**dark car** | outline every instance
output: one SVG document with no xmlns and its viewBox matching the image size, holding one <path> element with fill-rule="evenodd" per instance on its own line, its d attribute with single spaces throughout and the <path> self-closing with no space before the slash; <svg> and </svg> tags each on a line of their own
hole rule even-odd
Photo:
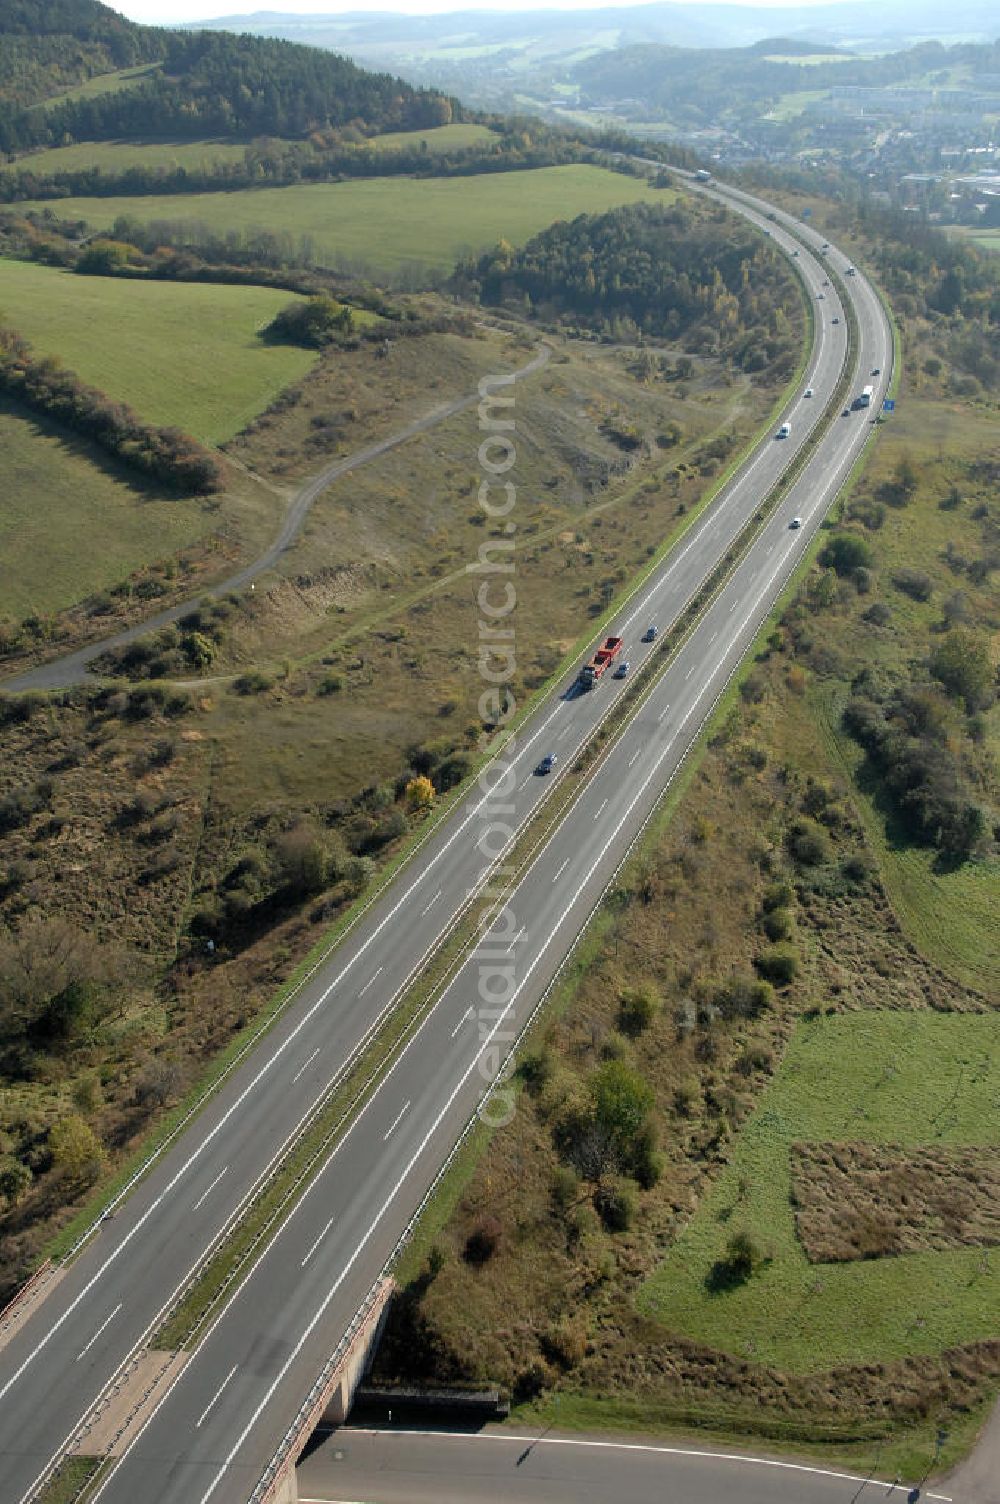
<svg viewBox="0 0 1000 1504">
<path fill-rule="evenodd" d="M 538 764 L 535 771 L 539 775 L 545 775 L 551 772 L 555 765 L 557 759 L 554 754 L 546 754 Z"/>
<path fill-rule="evenodd" d="M 647 628 L 643 636 L 642 641 L 647 643 L 655 640 L 658 634 L 658 627 L 654 624 L 650 624 Z"/>
</svg>

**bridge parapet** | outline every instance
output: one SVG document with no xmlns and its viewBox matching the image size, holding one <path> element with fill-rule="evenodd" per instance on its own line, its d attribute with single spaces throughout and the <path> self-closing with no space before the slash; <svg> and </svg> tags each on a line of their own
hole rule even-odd
<svg viewBox="0 0 1000 1504">
<path fill-rule="evenodd" d="M 297 1415 L 253 1493 L 248 1504 L 296 1504 L 298 1497 L 295 1473 L 296 1461 L 316 1426 L 324 1420 L 331 1424 L 340 1424 L 346 1419 L 354 1393 L 364 1378 L 378 1342 L 395 1286 L 392 1277 L 383 1277 L 373 1287 L 347 1332 L 307 1395 Z"/>
</svg>

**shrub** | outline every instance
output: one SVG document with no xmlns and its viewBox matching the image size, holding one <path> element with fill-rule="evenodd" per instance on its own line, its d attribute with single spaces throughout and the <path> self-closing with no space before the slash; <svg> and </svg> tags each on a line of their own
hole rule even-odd
<svg viewBox="0 0 1000 1504">
<path fill-rule="evenodd" d="M 892 577 L 893 583 L 900 591 L 919 602 L 925 602 L 930 599 L 932 592 L 932 582 L 930 576 L 923 571 L 907 567 L 896 571 Z"/>
<path fill-rule="evenodd" d="M 99 1174 L 104 1155 L 103 1149 L 94 1132 L 82 1117 L 77 1114 L 71 1114 L 53 1124 L 49 1134 L 48 1145 L 52 1158 L 53 1168 L 74 1183 L 92 1183 Z"/>
<path fill-rule="evenodd" d="M 8 1208 L 15 1206 L 23 1197 L 32 1184 L 33 1177 L 31 1169 L 21 1161 L 11 1156 L 4 1156 L 0 1161 L 0 1195 L 4 1200 Z"/>
<path fill-rule="evenodd" d="M 954 698 L 963 700 L 969 714 L 985 708 L 992 702 L 995 677 L 987 641 L 971 631 L 956 628 L 947 635 L 931 654 L 928 665 L 931 673 Z"/>
<path fill-rule="evenodd" d="M 558 1166 L 553 1173 L 551 1185 L 551 1192 L 554 1205 L 561 1212 L 566 1212 L 578 1198 L 580 1189 L 578 1177 L 568 1166 Z"/>
<path fill-rule="evenodd" d="M 622 992 L 620 1000 L 620 1021 L 623 1032 L 632 1036 L 638 1036 L 652 1025 L 659 1008 L 659 1000 L 653 987 L 648 983 L 643 983 Z"/>
<path fill-rule="evenodd" d="M 780 986 L 788 985 L 798 975 L 799 965 L 797 955 L 792 949 L 786 946 L 774 946 L 762 953 L 758 958 L 756 964 L 763 977 L 774 984 Z"/>
<path fill-rule="evenodd" d="M 829 860 L 830 852 L 829 840 L 822 828 L 810 819 L 800 819 L 793 823 L 788 833 L 788 846 L 796 861 L 805 866 L 814 866 Z"/>
<path fill-rule="evenodd" d="M 435 788 L 430 778 L 422 774 L 410 780 L 406 785 L 405 794 L 408 806 L 415 811 L 420 811 L 428 809 L 432 806 L 435 795 Z"/>
<path fill-rule="evenodd" d="M 635 1215 L 636 1201 L 634 1192 L 627 1182 L 619 1180 L 601 1184 L 594 1194 L 594 1206 L 604 1226 L 609 1232 L 618 1233 L 626 1231 L 631 1225 Z"/>
<path fill-rule="evenodd" d="M 488 1214 L 482 1217 L 467 1237 L 463 1253 L 465 1261 L 475 1266 L 482 1266 L 493 1256 L 497 1249 L 502 1236 L 502 1225 L 496 1217 Z"/>
<path fill-rule="evenodd" d="M 750 1076 L 756 1071 L 772 1071 L 774 1063 L 773 1051 L 762 1045 L 752 1044 L 746 1046 L 736 1062 L 736 1069 L 742 1076 Z"/>
<path fill-rule="evenodd" d="M 315 893 L 325 885 L 327 867 L 325 846 L 321 835 L 308 821 L 302 821 L 277 837 L 274 848 L 275 872 L 279 885 L 296 895 Z"/>
<path fill-rule="evenodd" d="M 793 923 L 791 913 L 786 909 L 774 909 L 763 916 L 763 929 L 768 939 L 773 942 L 789 940 L 793 931 Z"/>
<path fill-rule="evenodd" d="M 741 1229 L 732 1234 L 726 1245 L 726 1267 L 735 1282 L 745 1282 L 766 1259 L 761 1247 L 748 1231 Z"/>
<path fill-rule="evenodd" d="M 774 1005 L 773 990 L 769 983 L 753 977 L 736 975 L 731 978 L 717 990 L 714 996 L 714 1002 L 724 1018 L 754 1018 Z"/>
<path fill-rule="evenodd" d="M 539 1093 L 551 1079 L 553 1072 L 553 1060 L 551 1050 L 544 1046 L 536 1050 L 527 1053 L 520 1059 L 519 1072 L 529 1090 L 535 1093 Z"/>
<path fill-rule="evenodd" d="M 830 538 L 818 556 L 820 564 L 835 571 L 838 576 L 846 577 L 851 575 L 860 568 L 871 569 L 873 561 L 872 549 L 866 540 L 854 533 L 840 533 Z"/>
<path fill-rule="evenodd" d="M 872 625 L 881 627 L 888 625 L 891 619 L 891 610 L 884 602 L 876 601 L 862 614 L 862 620 Z"/>
<path fill-rule="evenodd" d="M 273 680 L 260 671 L 254 670 L 240 676 L 233 682 L 233 692 L 246 696 L 261 693 L 272 688 Z"/>
<path fill-rule="evenodd" d="M 763 895 L 762 906 L 764 912 L 768 913 L 775 909 L 786 907 L 792 903 L 794 898 L 794 890 L 788 882 L 781 881 L 770 884 Z"/>
</svg>

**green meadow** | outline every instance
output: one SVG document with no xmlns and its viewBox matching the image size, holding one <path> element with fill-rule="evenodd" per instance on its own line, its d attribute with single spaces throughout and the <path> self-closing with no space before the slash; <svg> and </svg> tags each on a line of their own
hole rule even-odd
<svg viewBox="0 0 1000 1504">
<path fill-rule="evenodd" d="M 0 261 L 0 318 L 24 333 L 37 354 L 56 355 L 84 381 L 131 406 L 151 424 L 179 427 L 207 443 L 221 443 L 240 430 L 286 386 L 306 374 L 316 355 L 298 347 L 264 344 L 256 335 L 294 295 L 285 291 L 265 288 L 91 277 L 19 261 Z"/>
<path fill-rule="evenodd" d="M 1000 1141 L 997 1113 L 1000 1016 L 885 1011 L 814 1017 L 801 1021 L 773 1083 L 735 1142 L 728 1165 L 637 1300 L 643 1312 L 694 1341 L 797 1372 L 940 1351 L 948 1346 L 994 1336 L 1000 1293 L 1000 1271 L 976 1246 L 826 1265 L 809 1263 L 797 1238 L 791 1196 L 790 1145 L 795 1141 L 862 1141 L 873 1144 L 988 1145 Z M 743 1284 L 712 1290 L 710 1276 L 736 1230 L 748 1230 L 770 1259 Z"/>
<path fill-rule="evenodd" d="M 215 193 L 60 199 L 55 207 L 62 218 L 85 220 L 96 229 L 109 229 L 120 215 L 148 222 L 188 223 L 192 240 L 198 240 L 200 227 L 214 234 L 267 232 L 309 239 L 314 257 L 325 264 L 358 266 L 374 274 L 394 275 L 408 268 L 447 270 L 462 253 L 484 250 L 503 238 L 519 245 L 556 220 L 639 201 L 664 201 L 673 191 L 655 189 L 649 182 L 589 165 L 567 166 L 449 178 L 382 178 Z"/>
</svg>

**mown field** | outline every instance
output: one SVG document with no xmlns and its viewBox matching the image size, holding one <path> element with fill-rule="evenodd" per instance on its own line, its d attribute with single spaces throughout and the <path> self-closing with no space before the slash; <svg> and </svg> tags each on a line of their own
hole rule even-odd
<svg viewBox="0 0 1000 1504">
<path fill-rule="evenodd" d="M 482 145 L 498 139 L 495 133 L 485 126 L 472 123 L 454 123 L 432 129 L 393 132 L 389 132 L 370 138 L 361 149 L 365 146 L 378 150 L 402 149 L 425 143 L 430 152 L 441 152 L 465 147 Z"/>
<path fill-rule="evenodd" d="M 206 168 L 219 163 L 243 161 L 247 144 L 218 140 L 198 141 L 169 141 L 150 143 L 122 141 L 79 142 L 26 154 L 0 165 L 0 171 L 7 173 L 26 171 L 43 174 L 83 170 L 95 167 L 109 173 L 119 173 L 135 167 L 146 169 L 182 167 L 188 169 Z"/>
<path fill-rule="evenodd" d="M 149 560 L 169 556 L 215 525 L 201 501 L 138 494 L 126 474 L 104 464 L 99 453 L 50 424 L 0 403 L 0 615 L 45 614 L 115 584 Z"/>
<path fill-rule="evenodd" d="M 30 171 L 45 174 L 83 170 L 95 167 L 110 174 L 132 169 L 181 168 L 196 170 L 243 160 L 249 143 L 207 139 L 202 141 L 167 141 L 146 143 L 129 141 L 80 142 L 27 154 L 12 161 L 0 163 L 0 172 Z M 359 151 L 370 149 L 380 151 L 408 148 L 426 143 L 428 152 L 439 153 L 485 143 L 498 138 L 487 127 L 471 123 L 449 125 L 430 130 L 386 133 L 358 146 Z"/>
<path fill-rule="evenodd" d="M 672 196 L 671 190 L 657 190 L 645 181 L 584 164 L 447 179 L 384 178 L 224 193 L 59 200 L 60 216 L 83 219 L 98 229 L 108 229 L 119 215 L 175 225 L 191 224 L 191 239 L 197 239 L 199 226 L 214 234 L 264 231 L 308 239 L 314 259 L 336 266 L 343 265 L 389 276 L 408 270 L 446 271 L 460 255 L 489 247 L 502 237 L 518 245 L 554 221 L 639 201 L 662 202 Z"/>
<path fill-rule="evenodd" d="M 995 1335 L 1000 1273 L 977 1247 L 819 1265 L 808 1261 L 795 1231 L 789 1151 L 794 1141 L 861 1141 L 867 1144 L 922 1145 L 995 1145 L 1000 1138 L 995 1106 L 1000 1022 L 998 1015 L 947 1016 L 874 1012 L 802 1020 L 772 1085 L 736 1141 L 729 1163 L 660 1268 L 638 1295 L 638 1308 L 677 1333 L 724 1351 L 779 1365 L 791 1373 L 925 1353 Z M 738 1227 L 757 1239 L 769 1262 L 748 1280 L 729 1289 L 711 1288 L 712 1268 L 725 1259 L 726 1242 Z"/>
<path fill-rule="evenodd" d="M 314 362 L 315 354 L 296 347 L 264 344 L 256 335 L 294 295 L 280 290 L 89 277 L 18 261 L 3 262 L 0 290 L 3 317 L 28 338 L 38 354 L 56 355 L 85 381 L 132 406 L 148 422 L 181 428 L 207 443 L 220 443 L 237 433 L 288 384 L 302 377 Z"/>
<path fill-rule="evenodd" d="M 37 108 L 44 109 L 54 105 L 116 92 L 137 86 L 149 74 L 159 69 L 161 63 L 144 63 L 110 73 L 97 75 L 71 88 L 40 103 Z"/>
</svg>

